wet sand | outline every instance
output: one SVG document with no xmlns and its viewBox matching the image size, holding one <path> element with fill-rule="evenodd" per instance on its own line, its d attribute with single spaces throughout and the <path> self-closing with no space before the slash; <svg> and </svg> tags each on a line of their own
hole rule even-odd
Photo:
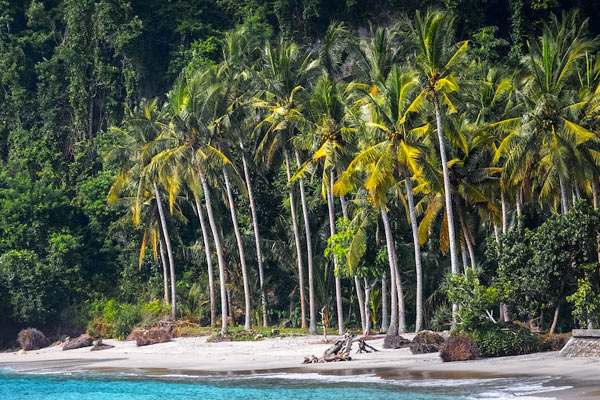
<svg viewBox="0 0 600 400">
<path fill-rule="evenodd" d="M 88 347 L 64 352 L 58 346 L 25 353 L 0 353 L 0 368 L 9 368 L 17 372 L 40 373 L 65 373 L 107 375 L 123 373 L 159 377 L 171 375 L 186 376 L 202 376 L 217 374 L 313 373 L 339 375 L 353 375 L 370 374 L 386 379 L 477 379 L 503 377 L 536 376 L 557 377 L 550 385 L 556 387 L 571 386 L 569 389 L 535 395 L 561 399 L 600 399 L 600 359 L 559 357 L 557 352 L 449 363 L 443 363 L 437 354 L 412 355 L 409 349 L 383 350 L 383 338 L 368 342 L 382 351 L 374 353 L 352 354 L 352 361 L 334 363 L 302 365 L 303 356 L 320 355 L 330 346 L 319 337 L 272 338 L 254 342 L 240 342 L 206 343 L 206 338 L 179 338 L 167 343 L 144 347 L 136 347 L 134 342 L 103 341 L 117 347 L 97 352 L 90 352 Z"/>
</svg>

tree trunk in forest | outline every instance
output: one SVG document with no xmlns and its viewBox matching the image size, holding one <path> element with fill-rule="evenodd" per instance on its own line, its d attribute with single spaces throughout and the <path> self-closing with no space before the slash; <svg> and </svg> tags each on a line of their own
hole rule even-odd
<svg viewBox="0 0 600 400">
<path fill-rule="evenodd" d="M 168 255 L 170 270 L 171 286 L 171 315 L 173 319 L 176 319 L 176 286 L 175 267 L 173 254 L 165 216 L 162 204 L 158 187 L 156 183 L 153 183 L 154 190 L 162 228 L 163 233 Z"/>
<path fill-rule="evenodd" d="M 522 190 L 520 187 L 517 192 L 516 199 L 516 212 L 518 217 L 521 217 L 522 215 Z"/>
<path fill-rule="evenodd" d="M 381 316 L 382 314 L 381 330 L 384 334 L 387 332 L 389 326 L 388 315 L 388 303 L 387 284 L 387 280 L 385 270 L 381 279 L 381 289 L 382 303 L 382 307 Z"/>
<path fill-rule="evenodd" d="M 203 238 L 203 242 L 205 251 L 205 255 L 207 263 L 207 268 L 209 283 L 210 310 L 211 314 L 211 328 L 214 328 L 216 325 L 216 305 L 214 289 L 214 278 L 212 260 L 210 246 L 209 234 L 204 216 L 201 205 L 198 199 L 195 199 L 195 204 L 201 228 Z"/>
<path fill-rule="evenodd" d="M 309 335 L 317 335 L 316 320 L 316 308 L 314 288 L 313 261 L 312 242 L 309 215 L 305 192 L 304 181 L 301 177 L 299 183 L 302 208 L 305 228 L 306 244 L 308 268 L 309 303 Z M 299 169 L 301 166 L 299 153 L 296 149 L 295 154 L 297 166 Z"/>
<path fill-rule="evenodd" d="M 416 309 L 415 332 L 419 332 L 421 330 L 423 322 L 423 277 L 421 259 L 421 253 L 418 234 L 418 227 L 414 201 L 412 182 L 410 177 L 406 175 L 405 182 L 409 211 L 413 240 L 415 262 L 416 278 Z"/>
<path fill-rule="evenodd" d="M 242 154 L 242 161 L 244 173 L 248 194 L 250 208 L 257 255 L 257 261 L 259 276 L 259 286 L 262 316 L 263 327 L 268 326 L 267 307 L 266 297 L 264 285 L 264 271 L 262 249 L 255 202 L 246 156 L 242 142 L 240 140 L 240 146 Z"/>
<path fill-rule="evenodd" d="M 341 278 L 337 272 L 338 268 L 337 260 L 334 257 L 333 261 L 334 265 L 335 286 L 336 294 L 336 305 L 338 324 L 338 332 L 341 336 L 344 332 L 343 307 L 342 305 Z M 336 232 L 335 223 L 335 214 L 333 196 L 332 190 L 334 177 L 333 176 L 333 171 L 331 171 L 327 185 L 327 197 L 329 217 L 330 227 L 330 237 L 334 236 Z"/>
<path fill-rule="evenodd" d="M 456 240 L 452 202 L 449 172 L 447 161 L 445 142 L 442 125 L 440 109 L 437 96 L 438 95 L 434 91 L 433 95 L 439 144 L 441 161 L 443 170 L 444 186 L 444 190 L 449 238 L 451 261 L 451 268 L 454 275 L 458 274 L 458 262 Z"/>
<path fill-rule="evenodd" d="M 555 309 L 554 315 L 553 317 L 553 321 L 549 331 L 549 334 L 554 334 L 556 327 L 559 315 L 560 309 L 560 299 Z"/>
<path fill-rule="evenodd" d="M 243 243 L 235 209 L 235 205 L 227 169 L 223 167 L 222 171 L 224 178 L 229 206 L 231 216 L 239 254 L 243 281 L 245 309 L 245 316 L 244 330 L 249 331 L 251 328 L 251 305 L 249 281 L 245 257 L 245 253 Z"/>
<path fill-rule="evenodd" d="M 561 207 L 562 213 L 563 215 L 567 214 L 568 210 L 568 203 L 566 189 L 563 178 L 559 177 L 560 192 L 561 198 Z"/>
<path fill-rule="evenodd" d="M 221 307 L 221 321 L 222 319 L 221 335 L 225 335 L 227 333 L 228 317 L 228 301 L 226 283 L 226 269 L 222 245 L 219 232 L 217 228 L 211 203 L 210 194 L 207 182 L 205 176 L 201 172 L 200 176 L 204 194 L 209 223 L 213 236 L 214 241 L 217 254 L 217 258 L 219 267 L 219 275 Z"/>
<path fill-rule="evenodd" d="M 288 190 L 293 228 L 296 249 L 299 283 L 299 292 L 301 311 L 301 325 L 304 330 L 306 327 L 306 311 L 304 291 L 304 271 L 300 238 L 300 234 L 297 221 L 295 201 L 292 188 L 290 185 Z M 286 168 L 286 173 L 288 182 L 291 186 L 291 172 L 289 155 L 287 149 L 284 152 Z"/>
<path fill-rule="evenodd" d="M 167 260 L 165 254 L 164 246 L 161 238 L 159 236 L 159 247 L 162 267 L 163 269 L 163 273 L 164 295 L 164 300 L 166 304 L 169 304 L 169 294 L 168 277 L 168 273 Z"/>
<path fill-rule="evenodd" d="M 494 231 L 494 234 L 496 242 L 499 243 L 499 231 L 498 226 L 494 223 L 493 227 Z"/>
</svg>

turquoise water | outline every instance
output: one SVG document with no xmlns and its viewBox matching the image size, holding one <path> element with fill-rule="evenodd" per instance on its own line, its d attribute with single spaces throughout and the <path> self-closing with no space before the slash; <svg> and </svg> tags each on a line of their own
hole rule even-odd
<svg viewBox="0 0 600 400">
<path fill-rule="evenodd" d="M 434 380 L 394 381 L 385 380 L 373 375 L 345 376 L 341 377 L 312 374 L 282 374 L 239 376 L 169 377 L 155 378 L 128 376 L 115 376 L 93 377 L 86 375 L 49 375 L 19 374 L 0 371 L 0 400 L 37 400 L 86 400 L 91 399 L 114 400 L 144 400 L 231 399 L 268 400 L 272 399 L 327 400 L 377 400 L 382 399 L 441 400 L 472 399 L 480 398 L 493 399 L 517 398 L 522 399 L 536 399 L 531 394 L 542 390 L 542 380 L 512 379 Z"/>
</svg>

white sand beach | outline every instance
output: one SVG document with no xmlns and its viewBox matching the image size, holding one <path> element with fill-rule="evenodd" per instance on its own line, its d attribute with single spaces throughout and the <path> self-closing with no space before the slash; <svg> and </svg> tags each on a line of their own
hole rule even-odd
<svg viewBox="0 0 600 400">
<path fill-rule="evenodd" d="M 109 374 L 123 372 L 144 375 L 168 376 L 172 374 L 199 375 L 214 373 L 263 373 L 284 372 L 358 375 L 368 373 L 388 379 L 456 379 L 515 376 L 549 376 L 560 378 L 560 386 L 572 386 L 572 389 L 545 393 L 546 396 L 563 399 L 588 398 L 600 398 L 600 360 L 592 358 L 561 358 L 557 352 L 540 353 L 522 356 L 495 358 L 463 362 L 443 363 L 437 353 L 413 355 L 408 348 L 383 350 L 383 337 L 368 342 L 381 351 L 374 353 L 352 354 L 352 360 L 348 362 L 302 365 L 305 356 L 315 355 L 320 356 L 329 346 L 320 336 L 304 337 L 275 338 L 249 342 L 206 343 L 206 337 L 176 338 L 170 342 L 137 348 L 135 342 L 122 342 L 114 340 L 104 340 L 106 344 L 116 345 L 111 349 L 93 352 L 88 348 L 64 351 L 58 346 L 25 353 L 0 353 L 0 368 L 8 368 L 14 371 L 34 373 L 78 373 Z M 413 335 L 404 335 L 409 339 Z"/>
</svg>

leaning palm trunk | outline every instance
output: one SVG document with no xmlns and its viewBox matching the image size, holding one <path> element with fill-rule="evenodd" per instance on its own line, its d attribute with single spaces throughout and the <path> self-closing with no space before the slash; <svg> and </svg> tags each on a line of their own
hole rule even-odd
<svg viewBox="0 0 600 400">
<path fill-rule="evenodd" d="M 363 300 L 363 292 L 359 278 L 355 274 L 353 277 L 355 284 L 355 288 L 359 305 L 359 310 L 361 321 L 361 326 L 364 332 L 367 325 L 365 309 L 365 304 Z M 342 214 L 345 219 L 348 219 L 348 214 L 346 202 L 344 196 L 340 196 L 340 201 L 342 210 Z"/>
<path fill-rule="evenodd" d="M 297 221 L 295 201 L 291 185 L 288 189 L 293 229 L 296 249 L 299 281 L 299 293 L 301 309 L 301 325 L 304 330 L 306 327 L 306 313 L 304 291 L 304 273 L 300 235 Z M 287 150 L 284 151 L 286 167 L 286 171 L 288 183 L 291 182 L 291 172 L 289 156 Z"/>
<path fill-rule="evenodd" d="M 407 192 L 410 220 L 411 218 L 411 224 L 414 248 L 416 275 L 416 309 L 415 332 L 420 332 L 423 322 L 423 307 L 422 303 L 423 291 L 422 273 L 421 254 L 418 233 L 418 227 L 412 189 L 412 180 L 407 175 L 405 182 Z"/>
<path fill-rule="evenodd" d="M 471 241 L 469 233 L 467 230 L 465 225 L 463 223 L 463 233 L 466 246 L 468 250 L 469 256 L 471 263 L 471 268 L 474 269 L 475 267 L 475 258 L 473 245 Z"/>
<path fill-rule="evenodd" d="M 264 272 L 262 250 L 258 225 L 258 221 L 252 185 L 250 179 L 249 170 L 242 142 L 239 143 L 242 151 L 242 161 L 245 179 L 247 188 L 252 220 L 257 256 L 257 260 L 259 276 L 260 298 L 261 302 L 263 326 L 268 326 L 267 307 L 264 285 Z"/>
<path fill-rule="evenodd" d="M 216 250 L 219 267 L 220 294 L 221 306 L 221 321 L 222 319 L 221 335 L 225 335 L 227 332 L 228 318 L 228 295 L 226 285 L 226 269 L 222 245 L 218 229 L 217 228 L 211 203 L 209 188 L 203 173 L 200 176 L 204 193 L 207 212 Z"/>
<path fill-rule="evenodd" d="M 309 334 L 313 335 L 317 335 L 316 322 L 316 308 L 314 288 L 313 269 L 313 265 L 312 242 L 308 209 L 305 192 L 304 183 L 303 179 L 300 177 L 299 182 L 301 201 L 305 227 L 306 244 L 308 268 L 309 303 Z M 298 151 L 296 150 L 295 155 L 298 169 L 301 165 Z"/>
<path fill-rule="evenodd" d="M 435 110 L 439 144 L 443 172 L 444 184 L 444 190 L 448 229 L 452 272 L 454 275 L 458 274 L 458 263 L 455 230 L 450 182 L 445 143 L 444 137 L 437 93 L 434 92 L 433 97 Z"/>
<path fill-rule="evenodd" d="M 175 268 L 173 255 L 171 245 L 170 239 L 166 222 L 166 218 L 164 212 L 157 184 L 153 183 L 154 190 L 158 209 L 163 233 L 167 250 L 168 257 L 169 261 L 170 270 L 171 286 L 171 314 L 173 319 L 176 319 L 176 287 Z"/>
<path fill-rule="evenodd" d="M 341 288 L 341 279 L 338 272 L 338 264 L 336 258 L 333 258 L 334 266 L 335 285 L 336 293 L 336 304 L 338 324 L 338 332 L 341 336 L 344 332 L 344 327 L 343 312 Z M 331 171 L 328 184 L 327 182 L 327 197 L 329 217 L 330 227 L 330 237 L 334 236 L 336 232 L 335 225 L 335 213 L 332 188 L 333 188 L 333 171 Z"/>
<path fill-rule="evenodd" d="M 201 205 L 198 199 L 196 199 L 195 204 L 201 228 L 202 233 L 206 259 L 209 284 L 210 307 L 211 317 L 211 328 L 214 328 L 216 323 L 216 307 L 215 303 L 214 282 L 214 278 L 212 260 L 210 248 L 209 234 Z"/>
<path fill-rule="evenodd" d="M 165 304 L 169 304 L 168 273 L 167 260 L 165 254 L 164 246 L 162 241 L 163 240 L 159 238 L 159 247 L 162 267 L 163 269 L 163 274 L 164 294 L 164 298 Z"/>
<path fill-rule="evenodd" d="M 227 169 L 223 168 L 222 170 L 225 182 L 230 211 L 240 259 L 240 264 L 242 273 L 244 293 L 245 311 L 245 317 L 244 330 L 251 330 L 251 304 L 249 284 L 244 248 L 235 209 L 235 205 Z"/>
<path fill-rule="evenodd" d="M 386 334 L 389 336 L 394 336 L 398 335 L 399 324 L 398 321 L 398 292 L 397 277 L 398 279 L 397 267 L 395 263 L 394 244 L 387 212 L 383 206 L 380 210 L 384 226 L 384 230 L 386 238 L 386 245 L 390 270 L 391 282 L 391 309 L 390 311 L 391 315 L 390 324 Z"/>
<path fill-rule="evenodd" d="M 369 284 L 366 278 L 363 278 L 365 290 L 364 296 L 365 322 L 365 326 L 363 332 L 364 336 L 370 334 L 371 324 L 370 305 L 371 291 L 376 281 L 372 284 Z"/>
<path fill-rule="evenodd" d="M 436 121 L 441 160 L 443 172 L 444 184 L 444 190 L 446 210 L 451 261 L 451 271 L 453 275 L 458 275 L 458 263 L 455 231 L 453 214 L 449 172 L 444 138 L 439 104 L 436 91 L 434 91 L 433 96 Z M 456 314 L 458 311 L 458 304 L 452 304 L 452 323 L 453 329 L 456 325 Z"/>
</svg>

